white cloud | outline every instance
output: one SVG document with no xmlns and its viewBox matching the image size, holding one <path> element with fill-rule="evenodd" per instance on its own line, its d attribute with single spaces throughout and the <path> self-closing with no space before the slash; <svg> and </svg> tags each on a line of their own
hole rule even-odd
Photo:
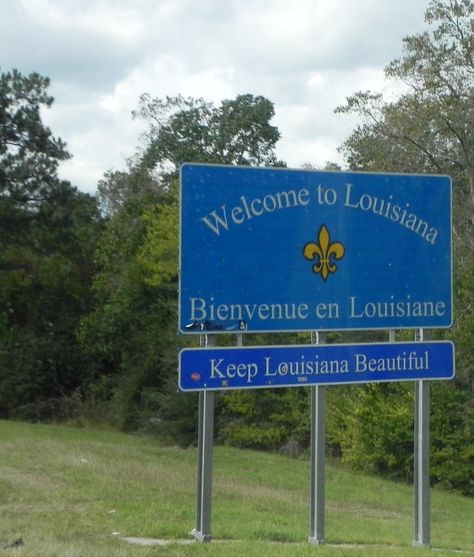
<svg viewBox="0 0 474 557">
<path fill-rule="evenodd" d="M 140 94 L 147 92 L 154 97 L 181 94 L 218 102 L 241 93 L 262 94 L 274 102 L 276 111 L 275 123 L 283 134 L 277 153 L 293 167 L 306 162 L 321 165 L 327 160 L 340 161 L 336 148 L 353 129 L 354 120 L 346 116 L 333 114 L 334 108 L 357 90 L 385 90 L 383 67 L 401 52 L 403 37 L 425 29 L 423 15 L 429 0 L 399 0 L 395 3 L 372 0 L 223 0 L 86 0 L 3 0 L 3 13 L 0 22 L 0 46 L 4 70 L 15 67 L 25 73 L 37 71 L 51 78 L 51 91 L 56 100 L 46 118 L 54 133 L 65 140 L 74 158 L 61 166 L 62 175 L 84 189 L 93 190 L 102 174 L 110 168 L 123 168 L 125 158 L 134 154 L 144 123 L 131 120 L 131 111 L 136 108 Z"/>
<path fill-rule="evenodd" d="M 47 29 L 51 32 L 84 32 L 89 34 L 104 35 L 113 40 L 136 40 L 145 30 L 145 22 L 133 8 L 125 3 L 71 1 L 35 0 L 21 0 L 21 5 L 27 17 L 37 25 Z"/>
</svg>

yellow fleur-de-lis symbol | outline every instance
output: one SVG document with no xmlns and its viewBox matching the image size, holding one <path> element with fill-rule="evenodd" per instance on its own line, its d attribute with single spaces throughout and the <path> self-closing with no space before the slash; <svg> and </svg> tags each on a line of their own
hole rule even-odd
<svg viewBox="0 0 474 557">
<path fill-rule="evenodd" d="M 337 259 L 338 260 L 343 258 L 345 253 L 345 249 L 342 243 L 338 242 L 331 243 L 330 235 L 326 226 L 322 225 L 318 234 L 318 243 L 312 242 L 305 244 L 303 251 L 304 257 L 309 260 L 316 260 L 316 263 L 312 266 L 312 271 L 317 274 L 320 273 L 325 282 L 330 273 L 334 273 L 337 269 L 337 267 L 333 260 Z"/>
</svg>

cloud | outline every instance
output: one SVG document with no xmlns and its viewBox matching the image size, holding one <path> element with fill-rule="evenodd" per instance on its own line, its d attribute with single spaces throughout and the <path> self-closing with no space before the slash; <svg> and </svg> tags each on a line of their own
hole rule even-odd
<svg viewBox="0 0 474 557">
<path fill-rule="evenodd" d="M 102 5 L 102 10 L 88 11 L 78 3 L 69 1 L 57 2 L 42 0 L 6 0 L 8 19 L 0 24 L 0 44 L 3 62 L 9 62 L 8 67 L 16 67 L 24 72 L 37 71 L 52 78 L 54 81 L 74 83 L 76 87 L 96 91 L 109 86 L 117 80 L 124 78 L 143 55 L 139 47 L 132 38 L 139 35 L 138 22 L 133 25 L 133 19 L 119 18 L 113 11 L 107 16 Z M 85 4 L 92 6 L 96 3 Z"/>
<path fill-rule="evenodd" d="M 126 158 L 134 153 L 145 124 L 131 120 L 131 111 L 136 107 L 140 94 L 147 92 L 153 97 L 181 94 L 186 96 L 203 97 L 216 103 L 241 93 L 262 94 L 275 103 L 276 122 L 282 134 L 278 155 L 293 166 L 307 162 L 318 164 L 339 158 L 336 148 L 350 132 L 355 122 L 349 117 L 332 113 L 335 107 L 357 89 L 386 89 L 382 67 L 401 54 L 402 38 L 425 29 L 423 14 L 429 0 L 399 0 L 393 3 L 374 0 L 225 0 L 138 0 L 3 0 L 3 17 L 0 23 L 0 48 L 2 52 L 2 70 L 16 68 L 25 73 L 36 71 L 51 78 L 51 91 L 56 102 L 45 117 L 53 132 L 65 140 L 74 157 L 60 168 L 65 177 L 85 189 L 94 190 L 99 177 L 109 168 L 123 168 Z"/>
</svg>

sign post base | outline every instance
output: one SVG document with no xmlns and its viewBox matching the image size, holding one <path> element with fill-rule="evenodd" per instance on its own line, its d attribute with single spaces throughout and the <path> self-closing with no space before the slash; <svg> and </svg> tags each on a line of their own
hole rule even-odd
<svg viewBox="0 0 474 557">
<path fill-rule="evenodd" d="M 213 540 L 211 534 L 204 534 L 201 532 L 194 529 L 191 532 L 191 534 L 196 540 L 197 541 L 201 543 L 209 543 Z"/>
<path fill-rule="evenodd" d="M 312 536 L 311 535 L 308 539 L 308 543 L 312 545 L 322 545 L 326 542 L 325 541 L 324 539 L 320 539 L 316 537 Z"/>
</svg>

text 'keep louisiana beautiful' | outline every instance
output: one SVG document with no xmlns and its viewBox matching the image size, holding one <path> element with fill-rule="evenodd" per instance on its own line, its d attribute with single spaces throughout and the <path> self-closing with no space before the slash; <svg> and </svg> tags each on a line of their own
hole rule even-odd
<svg viewBox="0 0 474 557">
<path fill-rule="evenodd" d="M 331 345 L 311 346 L 307 345 L 228 348 L 186 349 L 180 352 L 180 389 L 185 390 L 251 388 L 340 383 L 357 383 L 377 381 L 402 381 L 422 379 L 450 379 L 454 373 L 454 345 L 448 341 L 421 342 L 378 344 Z"/>
</svg>

